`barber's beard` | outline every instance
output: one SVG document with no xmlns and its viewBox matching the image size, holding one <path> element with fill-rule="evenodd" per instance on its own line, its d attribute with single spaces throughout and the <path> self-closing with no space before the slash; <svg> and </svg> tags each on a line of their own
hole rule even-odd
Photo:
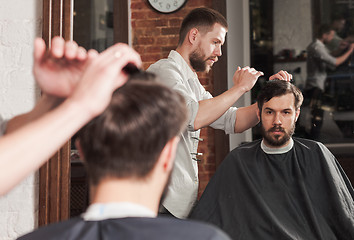
<svg viewBox="0 0 354 240">
<path fill-rule="evenodd" d="M 210 59 L 215 59 L 215 57 L 210 57 L 206 58 L 205 54 L 203 54 L 201 49 L 199 46 L 198 49 L 192 52 L 189 56 L 189 61 L 193 69 L 197 72 L 209 72 L 209 71 L 211 67 L 207 65 L 207 61 Z"/>
<path fill-rule="evenodd" d="M 267 130 L 264 129 L 263 125 L 261 125 L 261 129 L 263 138 L 268 145 L 275 147 L 280 147 L 287 143 L 290 139 L 294 133 L 295 129 L 295 122 L 294 122 L 288 131 L 285 129 L 277 125 Z M 275 131 L 279 131 L 283 133 L 283 135 L 275 135 L 271 133 Z"/>
</svg>

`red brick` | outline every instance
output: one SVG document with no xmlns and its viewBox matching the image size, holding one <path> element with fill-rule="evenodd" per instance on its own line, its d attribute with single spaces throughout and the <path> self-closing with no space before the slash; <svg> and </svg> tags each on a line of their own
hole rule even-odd
<svg viewBox="0 0 354 240">
<path fill-rule="evenodd" d="M 132 11 L 131 18 L 134 19 L 145 19 L 147 16 L 149 12 L 147 11 L 134 11 L 133 13 Z"/>
<path fill-rule="evenodd" d="M 144 53 L 145 49 L 145 47 L 140 45 L 135 46 L 133 45 L 134 50 L 138 52 L 140 55 Z"/>
<path fill-rule="evenodd" d="M 177 46 L 178 45 L 179 35 L 178 34 L 174 36 L 170 36 L 169 39 L 169 45 L 172 45 Z"/>
<path fill-rule="evenodd" d="M 166 37 L 158 37 L 156 41 L 156 44 L 159 45 L 164 45 L 168 44 L 169 40 L 169 38 L 165 36 Z"/>
<path fill-rule="evenodd" d="M 149 46 L 145 48 L 145 53 L 160 53 L 161 51 L 161 47 L 157 46 Z"/>
<path fill-rule="evenodd" d="M 152 36 L 156 37 L 157 36 L 161 36 L 161 28 L 154 28 L 150 29 L 145 29 L 145 36 Z"/>
<path fill-rule="evenodd" d="M 139 28 L 135 27 L 135 32 L 134 30 L 133 36 L 142 37 L 140 36 L 145 36 L 145 28 Z"/>
<path fill-rule="evenodd" d="M 160 54 L 143 54 L 141 57 L 141 58 L 143 62 L 148 61 L 153 62 L 158 60 L 162 57 L 161 56 Z"/>
<path fill-rule="evenodd" d="M 164 16 L 164 15 L 161 14 L 157 12 L 152 10 L 153 11 L 149 11 L 147 15 L 147 18 L 152 19 L 150 18 L 155 19 L 160 18 Z"/>
<path fill-rule="evenodd" d="M 169 28 L 162 28 L 161 31 L 162 35 L 174 35 L 178 36 L 179 32 L 179 28 L 167 27 Z"/>
<path fill-rule="evenodd" d="M 135 20 L 135 24 L 136 28 L 141 28 L 141 27 L 145 28 L 149 26 L 149 27 L 154 26 L 154 22 L 156 21 L 152 20 L 144 20 L 138 19 L 140 20 Z"/>
<path fill-rule="evenodd" d="M 137 39 L 137 42 L 140 44 L 149 45 L 154 43 L 155 41 L 156 40 L 152 37 L 141 37 Z"/>
<path fill-rule="evenodd" d="M 176 48 L 176 46 L 165 46 L 161 47 L 162 51 L 167 52 L 168 51 L 169 52 L 171 50 L 175 50 Z"/>
<path fill-rule="evenodd" d="M 173 18 L 175 19 L 170 19 L 169 22 L 169 26 L 173 27 L 177 27 L 180 28 L 181 24 L 183 19 L 179 18 Z"/>
<path fill-rule="evenodd" d="M 144 9 L 148 8 L 147 3 L 143 2 L 131 2 L 131 9 Z"/>
<path fill-rule="evenodd" d="M 198 171 L 200 172 L 198 178 L 199 176 L 199 181 L 201 182 L 210 180 L 209 179 L 209 175 L 204 173 L 202 172 L 204 171 Z"/>
</svg>

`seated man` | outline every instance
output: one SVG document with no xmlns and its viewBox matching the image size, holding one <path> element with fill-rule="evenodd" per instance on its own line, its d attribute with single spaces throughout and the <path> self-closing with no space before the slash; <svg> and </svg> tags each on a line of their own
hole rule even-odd
<svg viewBox="0 0 354 240">
<path fill-rule="evenodd" d="M 263 139 L 245 144 L 233 150 L 223 162 L 208 185 L 198 204 L 191 214 L 191 218 L 203 220 L 215 224 L 227 232 L 234 239 L 261 240 L 276 239 L 354 239 L 354 191 L 347 177 L 331 152 L 321 143 L 304 139 L 292 138 L 303 99 L 301 92 L 294 85 L 284 81 L 276 80 L 268 82 L 261 92 L 258 98 L 259 115 L 261 122 Z"/>
<path fill-rule="evenodd" d="M 167 239 L 229 239 L 226 235 L 216 228 L 204 224 L 167 217 L 157 217 L 157 213 L 161 196 L 167 184 L 173 166 L 177 144 L 179 140 L 178 136 L 186 124 L 186 108 L 182 97 L 177 93 L 161 85 L 150 80 L 153 76 L 146 73 L 135 73 L 127 83 L 113 94 L 111 102 L 107 109 L 99 116 L 86 125 L 78 134 L 77 146 L 86 166 L 90 180 L 91 204 L 88 209 L 82 216 L 57 224 L 50 225 L 20 238 L 21 239 Z"/>
</svg>

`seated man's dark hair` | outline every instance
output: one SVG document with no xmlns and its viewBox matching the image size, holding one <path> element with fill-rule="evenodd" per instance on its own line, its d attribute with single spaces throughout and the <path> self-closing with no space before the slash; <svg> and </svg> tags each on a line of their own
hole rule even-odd
<svg viewBox="0 0 354 240">
<path fill-rule="evenodd" d="M 106 178 L 143 178 L 147 177 L 154 166 L 162 150 L 168 141 L 179 134 L 185 128 L 187 115 L 185 102 L 181 95 L 158 83 L 150 79 L 156 79 L 154 74 L 145 72 L 141 72 L 132 75 L 126 84 L 114 92 L 111 102 L 107 109 L 99 116 L 86 125 L 78 134 L 79 141 L 90 180 L 93 185 L 97 185 L 102 180 Z"/>
<path fill-rule="evenodd" d="M 301 107 L 303 100 L 303 96 L 300 90 L 294 85 L 289 82 L 282 80 L 272 80 L 267 82 L 260 92 L 257 99 L 257 101 L 258 107 L 261 113 L 262 109 L 262 108 L 265 102 L 267 102 L 274 97 L 278 97 L 291 93 L 294 95 L 295 100 L 294 105 L 295 103 L 295 109 L 297 110 Z"/>
</svg>

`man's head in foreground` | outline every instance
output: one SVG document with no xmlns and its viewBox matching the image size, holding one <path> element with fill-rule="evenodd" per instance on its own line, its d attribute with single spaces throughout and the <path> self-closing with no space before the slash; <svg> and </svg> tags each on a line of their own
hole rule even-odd
<svg viewBox="0 0 354 240">
<path fill-rule="evenodd" d="M 167 182 L 172 168 L 179 134 L 183 130 L 186 120 L 186 108 L 183 98 L 175 92 L 155 82 L 153 73 L 135 73 L 126 84 L 114 92 L 111 102 L 107 109 L 99 116 L 86 125 L 78 134 L 78 145 L 86 166 L 92 189 L 92 202 L 130 201 L 148 205 L 153 210 L 157 212 L 159 200 Z M 109 187 L 127 190 L 123 192 L 110 190 L 114 190 Z"/>
<path fill-rule="evenodd" d="M 301 91 L 295 86 L 289 82 L 280 80 L 272 80 L 267 83 L 261 91 L 257 99 L 259 111 L 258 113 L 261 121 L 261 126 L 264 143 L 269 147 L 274 147 L 276 148 L 286 146 L 288 143 L 295 130 L 295 125 L 300 113 L 300 108 L 303 101 L 303 97 Z"/>
</svg>

